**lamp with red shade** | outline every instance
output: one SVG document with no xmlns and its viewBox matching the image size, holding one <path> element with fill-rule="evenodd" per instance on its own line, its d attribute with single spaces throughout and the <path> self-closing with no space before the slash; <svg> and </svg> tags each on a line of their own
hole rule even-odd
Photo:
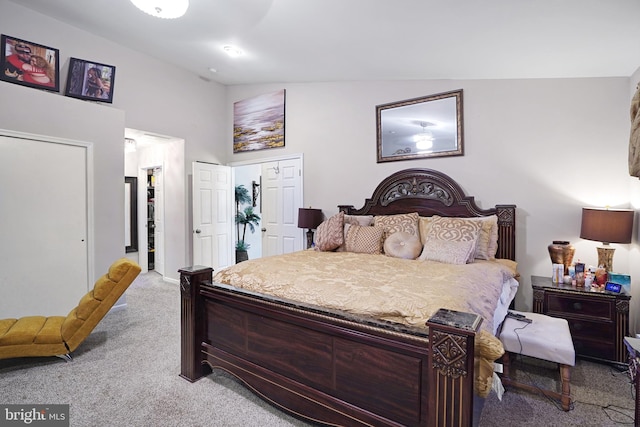
<svg viewBox="0 0 640 427">
<path fill-rule="evenodd" d="M 625 209 L 589 208 L 582 208 L 582 216 L 580 237 L 584 239 L 603 242 L 603 246 L 597 248 L 598 254 L 598 266 L 604 267 L 608 273 L 613 271 L 613 256 L 615 248 L 610 247 L 609 243 L 622 243 L 626 244 L 631 243 L 634 217 L 635 213 L 633 210 Z"/>
<path fill-rule="evenodd" d="M 323 215 L 321 209 L 307 208 L 299 208 L 298 219 L 298 228 L 307 228 L 308 230 L 306 234 L 307 238 L 307 249 L 311 248 L 313 244 L 313 239 L 314 233 L 312 230 L 316 229 L 323 221 Z"/>
</svg>

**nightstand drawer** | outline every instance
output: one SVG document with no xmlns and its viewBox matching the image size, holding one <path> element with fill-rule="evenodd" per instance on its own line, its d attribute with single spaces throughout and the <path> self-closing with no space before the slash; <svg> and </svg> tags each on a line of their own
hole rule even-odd
<svg viewBox="0 0 640 427">
<path fill-rule="evenodd" d="M 587 289 L 569 285 L 552 283 L 551 278 L 539 276 L 532 276 L 531 280 L 533 293 L 533 311 L 555 317 L 567 319 L 577 355 L 600 360 L 626 363 L 628 356 L 626 347 L 623 342 L 624 337 L 629 334 L 629 309 L 631 296 L 624 291 L 618 293 L 606 292 L 593 292 Z"/>
<path fill-rule="evenodd" d="M 590 321 L 567 318 L 572 337 L 575 339 L 583 339 L 599 341 L 606 345 L 610 345 L 613 344 L 616 336 L 615 331 L 615 325 L 610 321 Z"/>
<path fill-rule="evenodd" d="M 557 317 L 564 317 L 564 315 L 574 315 L 594 319 L 611 320 L 613 316 L 615 308 L 613 302 L 605 300 L 602 298 L 590 298 L 586 297 L 578 298 L 574 295 L 555 294 L 547 293 L 547 314 L 552 315 L 557 315 Z"/>
</svg>

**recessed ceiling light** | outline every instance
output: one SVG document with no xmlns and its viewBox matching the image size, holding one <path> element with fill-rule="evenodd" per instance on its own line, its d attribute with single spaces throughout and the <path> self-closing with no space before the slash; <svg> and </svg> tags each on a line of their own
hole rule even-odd
<svg viewBox="0 0 640 427">
<path fill-rule="evenodd" d="M 243 51 L 239 48 L 235 46 L 229 45 L 225 45 L 224 47 L 223 45 L 223 50 L 231 57 L 238 57 L 242 55 L 243 55 Z"/>
<path fill-rule="evenodd" d="M 208 70 L 212 73 L 217 73 L 217 69 L 216 69 L 212 67 L 208 68 Z"/>
<path fill-rule="evenodd" d="M 141 10 L 146 13 L 153 16 L 166 19 L 172 19 L 182 17 L 186 12 L 189 5 L 189 0 L 131 0 L 132 3 Z"/>
</svg>

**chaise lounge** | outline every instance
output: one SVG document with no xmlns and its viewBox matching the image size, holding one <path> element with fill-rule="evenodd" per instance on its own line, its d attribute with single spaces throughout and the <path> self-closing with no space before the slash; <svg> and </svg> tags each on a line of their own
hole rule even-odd
<svg viewBox="0 0 640 427">
<path fill-rule="evenodd" d="M 57 356 L 71 361 L 71 354 L 87 337 L 126 290 L 141 271 L 140 266 L 129 259 L 123 258 L 113 263 L 106 274 L 97 280 L 92 290 L 82 297 L 78 305 L 66 316 L 30 316 L 17 319 L 0 319 L 0 359 L 5 359 L 23 357 L 38 357 Z"/>
</svg>

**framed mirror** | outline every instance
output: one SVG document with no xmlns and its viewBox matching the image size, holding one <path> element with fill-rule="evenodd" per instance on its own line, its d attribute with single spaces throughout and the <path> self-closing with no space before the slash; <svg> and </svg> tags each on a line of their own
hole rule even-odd
<svg viewBox="0 0 640 427">
<path fill-rule="evenodd" d="M 464 154 L 463 127 L 463 90 L 458 90 L 395 102 L 376 106 L 377 140 L 377 163 L 385 162 L 434 157 L 459 156 Z"/>
<path fill-rule="evenodd" d="M 138 252 L 138 231 L 137 208 L 137 177 L 125 177 L 125 186 L 124 199 L 125 203 L 124 207 L 125 229 L 125 247 L 126 253 L 134 252 Z"/>
</svg>

